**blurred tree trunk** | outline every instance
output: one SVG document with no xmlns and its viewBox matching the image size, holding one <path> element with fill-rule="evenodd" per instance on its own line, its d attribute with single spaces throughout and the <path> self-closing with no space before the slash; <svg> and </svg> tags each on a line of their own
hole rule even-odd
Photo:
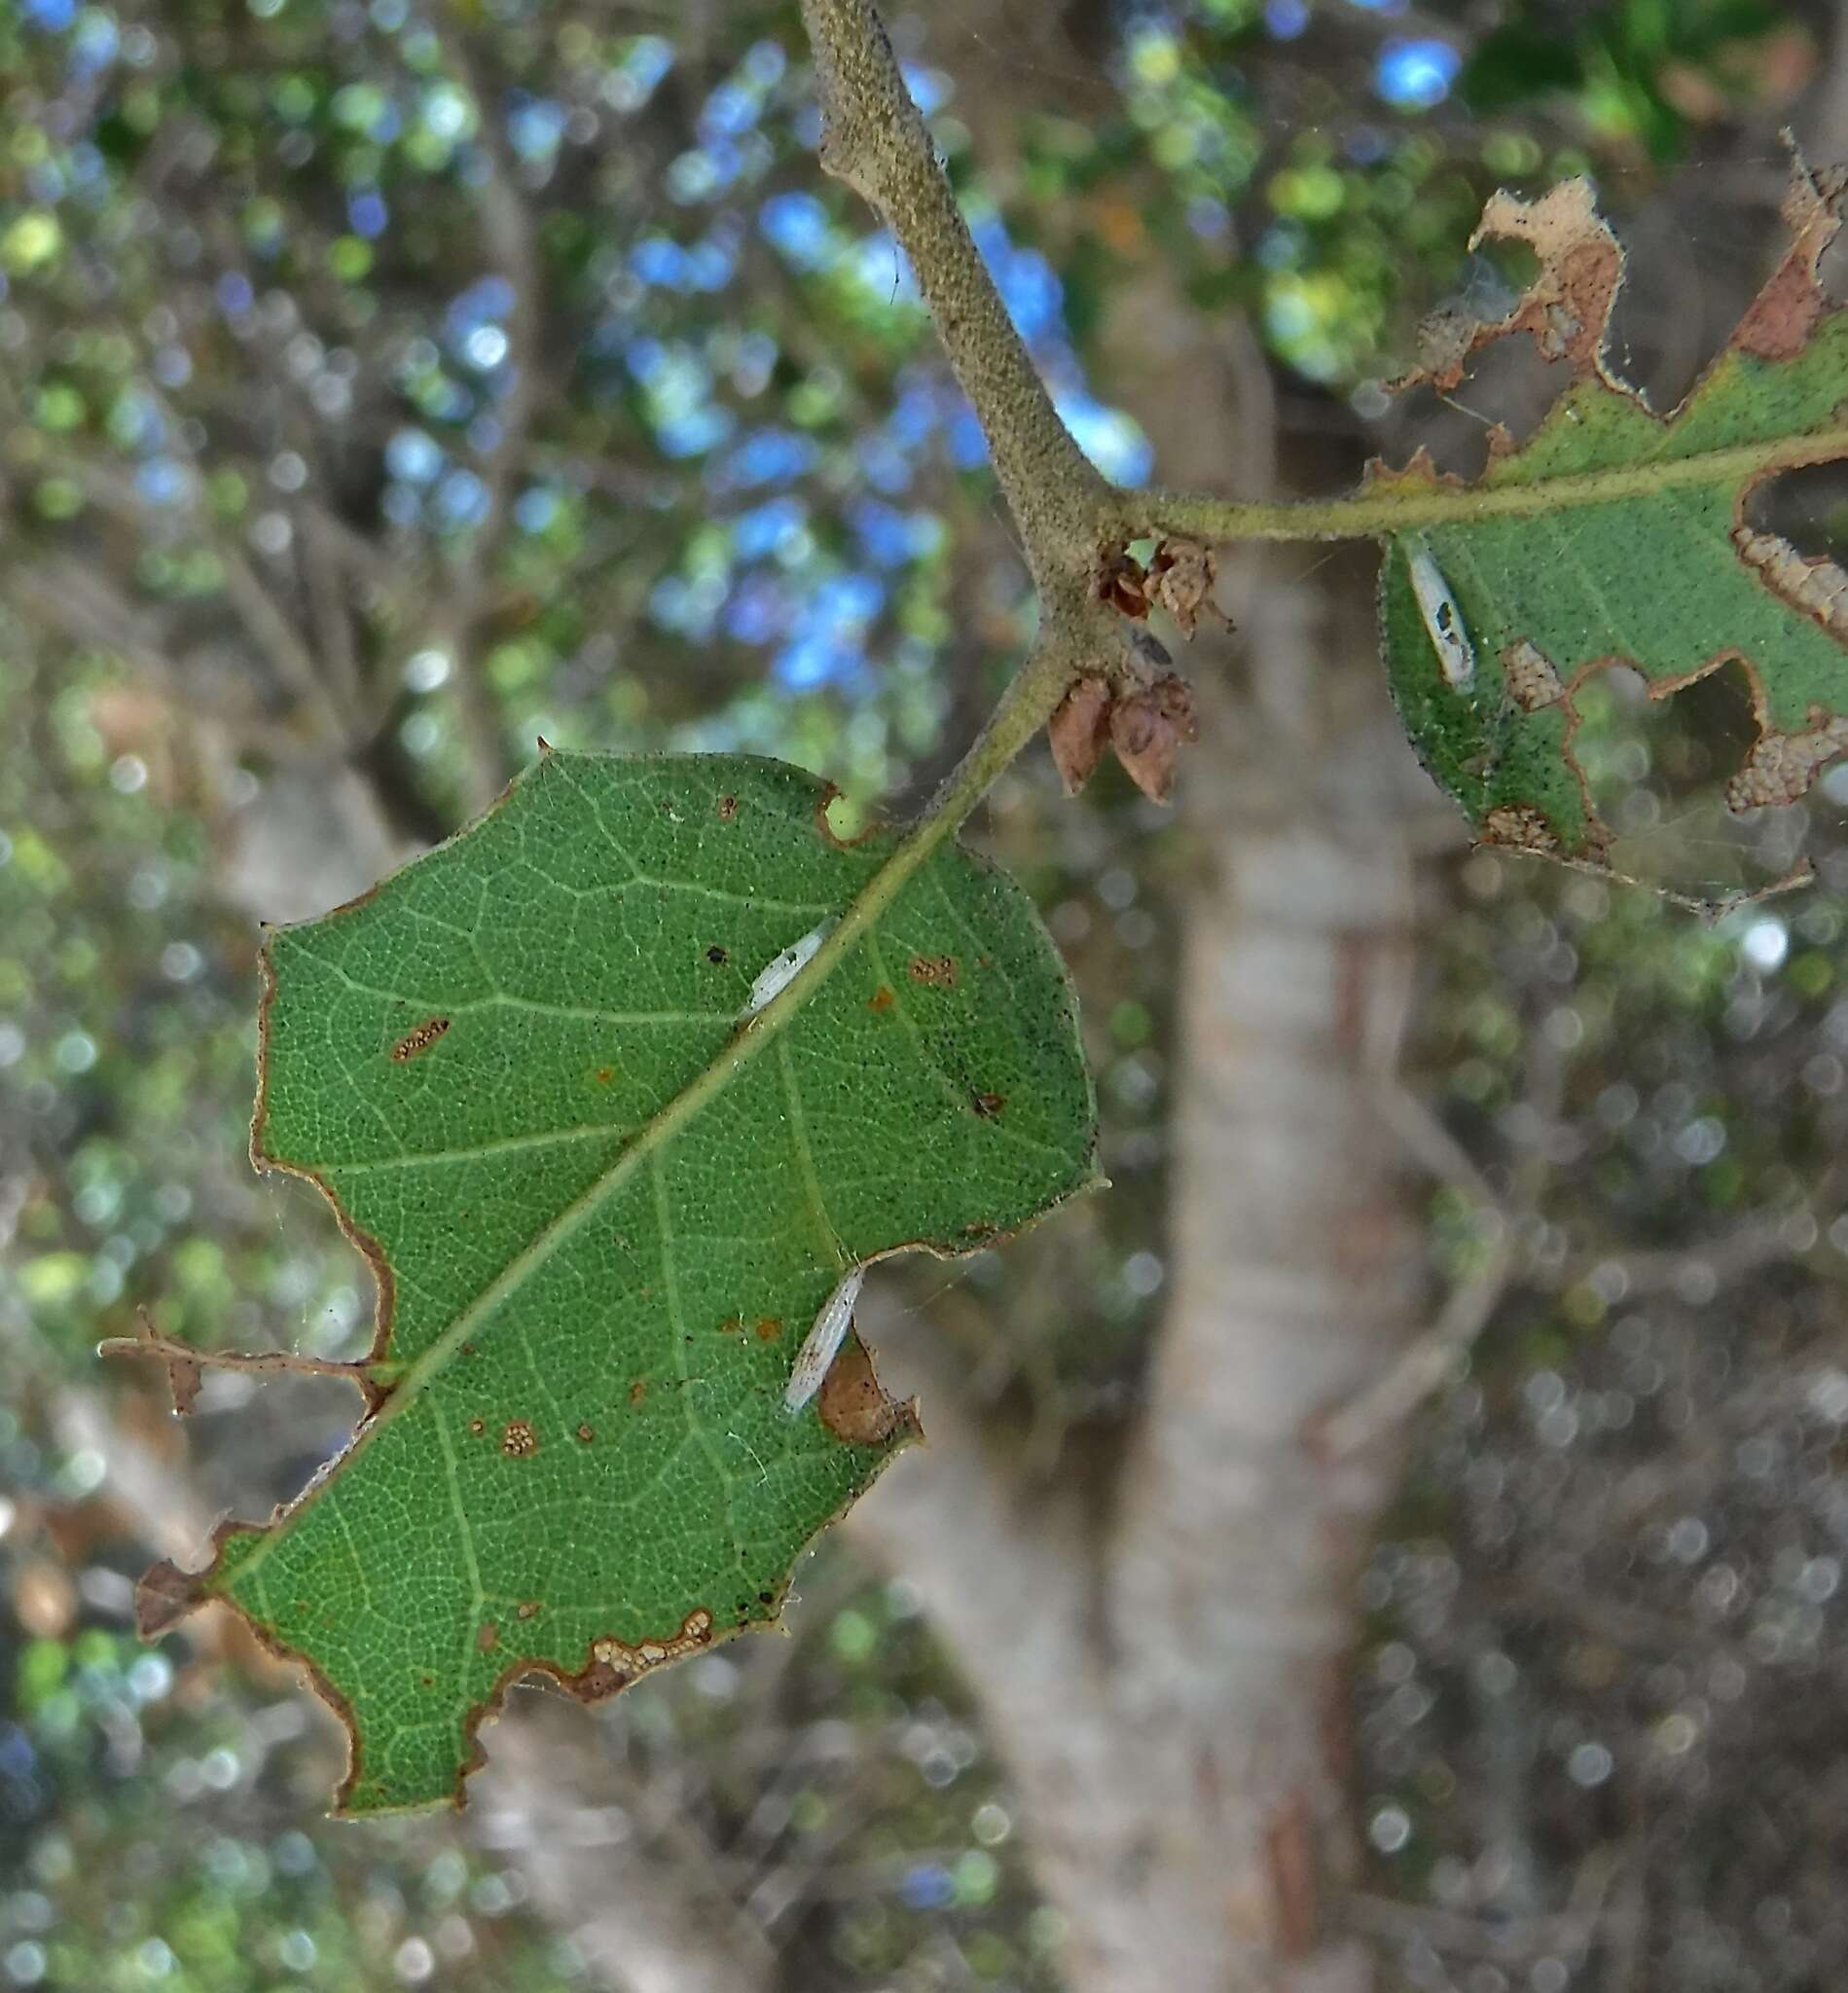
<svg viewBox="0 0 1848 1993">
<path fill-rule="evenodd" d="M 1016 1783 L 1041 1885 L 1069 1930 L 1063 1962 L 1072 1993 L 1356 1992 L 1371 1983 L 1370 1960 L 1339 1932 L 1338 1889 L 1355 1871 L 1359 1839 L 1345 1781 L 1345 1674 L 1360 1563 L 1400 1468 L 1395 1434 L 1342 1462 L 1318 1453 L 1318 1418 L 1379 1375 L 1415 1326 L 1419 1236 L 1382 1104 L 1408 997 L 1414 907 L 1406 827 L 1428 806 L 1373 665 L 1363 584 L 1310 555 L 1303 579 L 1252 563 L 1225 581 L 1241 629 L 1239 685 L 1196 645 L 1204 738 L 1185 768 L 1180 825 L 1197 850 L 1182 906 L 1170 1200 L 1170 1300 L 1140 1418 L 1107 1504 L 1073 1489 L 1036 1495 L 1011 1483 L 1006 1442 L 978 1430 L 943 1361 L 897 1323 L 900 1369 L 923 1362 L 934 1449 L 868 1498 L 861 1530 L 918 1586 L 966 1671 Z M 1110 381 L 1151 431 L 1164 480 L 1258 491 L 1271 484 L 1272 416 L 1261 361 L 1150 277 L 1128 287 L 1107 338 L 1124 362 Z"/>
<path fill-rule="evenodd" d="M 776 1955 L 757 1923 L 713 1870 L 711 1852 L 690 1829 L 669 1849 L 652 1846 L 634 1823 L 648 1797 L 615 1775 L 607 1759 L 586 1748 L 582 1713 L 559 1696 L 525 1696 L 516 1720 L 495 1724 L 489 1764 L 477 1776 L 470 1800 L 482 1840 L 520 1866 L 540 1910 L 577 1947 L 591 1984 L 625 1993 L 768 1993 L 777 1983 Z"/>
</svg>

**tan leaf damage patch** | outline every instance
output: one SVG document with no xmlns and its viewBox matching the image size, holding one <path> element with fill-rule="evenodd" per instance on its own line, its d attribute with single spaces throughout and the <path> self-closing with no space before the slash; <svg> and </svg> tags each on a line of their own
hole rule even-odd
<svg viewBox="0 0 1848 1993">
<path fill-rule="evenodd" d="M 1489 811 L 1485 819 L 1481 841 L 1485 844 L 1504 847 L 1539 853 L 1553 853 L 1558 848 L 1558 839 L 1540 812 L 1529 806 L 1500 806 Z"/>
<path fill-rule="evenodd" d="M 591 1702 L 618 1691 L 650 1669 L 692 1653 L 711 1643 L 713 1624 L 711 1612 L 699 1607 L 687 1615 L 678 1632 L 671 1637 L 630 1644 L 608 1635 L 592 1641 L 589 1663 L 577 1675 L 561 1678 L 573 1694 Z"/>
<path fill-rule="evenodd" d="M 1468 246 L 1472 251 L 1487 239 L 1520 240 L 1533 250 L 1541 267 L 1537 277 L 1505 318 L 1465 326 L 1448 317 L 1425 367 L 1389 384 L 1389 393 L 1426 382 L 1446 393 L 1460 384 L 1472 355 L 1483 346 L 1515 332 L 1528 331 L 1544 358 L 1570 361 L 1578 371 L 1594 371 L 1615 387 L 1604 373 L 1601 357 L 1609 316 L 1622 276 L 1623 257 L 1615 236 L 1597 212 L 1591 182 L 1577 178 L 1560 182 L 1533 203 L 1500 191 L 1489 199 Z"/>
<path fill-rule="evenodd" d="M 1785 601 L 1813 617 L 1829 634 L 1848 642 L 1848 572 L 1830 560 L 1806 558 L 1781 536 L 1739 526 L 1731 534 L 1742 560 L 1759 572 L 1766 585 Z"/>
<path fill-rule="evenodd" d="M 816 1395 L 816 1409 L 823 1426 L 837 1438 L 849 1444 L 867 1446 L 883 1444 L 902 1431 L 915 1437 L 921 1432 L 914 1401 L 893 1399 L 881 1386 L 870 1355 L 855 1329 L 852 1328 L 830 1366 Z"/>
<path fill-rule="evenodd" d="M 1501 660 L 1509 696 L 1526 711 L 1534 712 L 1555 704 L 1564 696 L 1564 688 L 1557 670 L 1550 660 L 1530 640 L 1523 638 L 1504 652 Z"/>
<path fill-rule="evenodd" d="M 1747 515 L 1770 479 L 1848 458 L 1848 308 L 1826 291 L 1818 265 L 1840 229 L 1848 169 L 1814 174 L 1794 150 L 1784 210 L 1790 244 L 1730 337 L 1675 408 L 1663 415 L 1612 369 L 1610 322 L 1624 276 L 1624 254 L 1585 180 L 1560 184 L 1532 202 L 1502 193 L 1488 201 L 1471 246 L 1493 238 L 1524 245 L 1539 267 L 1525 293 L 1495 322 L 1450 317 L 1425 351 L 1426 366 L 1392 384 L 1450 393 L 1499 342 L 1521 333 L 1574 377 L 1526 436 L 1492 431 L 1487 467 L 1477 479 L 1445 475 L 1422 449 L 1401 468 L 1368 465 L 1368 491 L 1404 502 L 1407 524 L 1392 533 L 1381 584 L 1382 635 L 1395 699 L 1427 768 L 1474 821 L 1484 841 L 1611 872 L 1612 832 L 1599 818 L 1584 771 L 1574 756 L 1578 687 L 1604 669 L 1633 668 L 1658 702 L 1735 663 L 1750 683 L 1758 739 L 1723 792 L 1733 812 L 1794 803 L 1848 743 L 1848 559 L 1813 559 Z M 1426 612 L 1424 644 L 1411 610 L 1427 611 L 1415 566 L 1422 548 L 1465 576 L 1464 607 L 1478 635 L 1492 632 L 1504 696 L 1464 709 L 1430 690 L 1444 655 Z M 1597 525 L 1581 556 L 1585 587 L 1541 573 L 1521 541 L 1528 515 Z M 1680 572 L 1691 520 L 1707 569 Z M 1660 616 L 1626 597 L 1633 573 L 1638 590 L 1660 590 Z"/>
<path fill-rule="evenodd" d="M 451 1029 L 451 1019 L 440 1016 L 429 1019 L 396 1041 L 390 1055 L 394 1062 L 404 1063 L 416 1058 L 445 1034 Z"/>
<path fill-rule="evenodd" d="M 1839 227 L 1839 205 L 1848 181 L 1848 170 L 1838 167 L 1822 174 L 1795 171 L 1780 210 L 1793 237 L 1789 251 L 1736 328 L 1733 344 L 1741 350 L 1767 361 L 1789 360 L 1801 352 L 1830 302 L 1818 275 L 1819 260 Z"/>
<path fill-rule="evenodd" d="M 1740 770 L 1728 781 L 1725 794 L 1728 808 L 1736 813 L 1793 803 L 1804 795 L 1824 766 L 1848 747 L 1848 717 L 1826 718 L 1813 712 L 1811 729 L 1797 734 L 1761 733 Z"/>
</svg>

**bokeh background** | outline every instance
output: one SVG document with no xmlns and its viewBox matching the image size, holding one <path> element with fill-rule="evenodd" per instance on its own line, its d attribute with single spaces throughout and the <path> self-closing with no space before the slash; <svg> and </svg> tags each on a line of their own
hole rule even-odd
<svg viewBox="0 0 1848 1993">
<path fill-rule="evenodd" d="M 1275 1973 L 1165 1985 L 1415 1986 L 1481 1993 L 1822 1993 L 1848 1975 L 1848 1332 L 1845 780 L 1773 820 L 1729 824 L 1713 794 L 1751 738 L 1743 683 L 1727 672 L 1657 711 L 1611 673 L 1579 739 L 1630 869 L 1701 892 L 1762 884 L 1807 849 L 1819 885 L 1704 924 L 1649 893 L 1469 849 L 1385 713 L 1363 549 L 1228 560 L 1221 592 L 1239 626 L 1184 652 L 1211 722 L 1167 814 L 1107 772 L 1073 805 L 1036 749 L 1001 783 L 976 831 L 1033 888 L 1079 982 L 1113 1187 L 998 1254 L 882 1273 L 866 1323 L 938 1431 L 803 1569 L 789 1634 L 704 1656 L 596 1713 L 518 1694 L 466 1815 L 353 1829 L 323 1820 L 342 1739 L 293 1677 L 209 1614 L 149 1649 L 132 1633 L 132 1581 L 153 1554 L 194 1559 L 214 1515 L 262 1516 L 343 1442 L 356 1407 L 338 1387 L 213 1374 L 183 1427 L 149 1372 L 93 1359 L 136 1315 L 203 1345 L 353 1355 L 373 1307 L 365 1273 L 310 1192 L 248 1172 L 257 924 L 318 913 L 463 821 L 532 747 L 748 748 L 826 772 L 862 807 L 911 808 L 951 764 L 1024 650 L 1033 606 L 973 418 L 946 375 L 895 245 L 817 165 L 813 82 L 793 7 L 743 0 L 172 0 L 0 2 L 0 1987 L 182 1993 L 415 1987 L 656 1993 L 1132 1986 L 1109 1947 L 1149 1880 L 1132 1846 L 1068 1849 L 1149 1808 L 1105 1762 L 1061 1800 L 1049 1767 L 1195 1693 L 1131 1650 L 1081 1690 L 1076 1660 L 991 1637 L 979 1578 L 1016 1566 L 1262 1605 L 1295 1540 L 1190 1453 L 1174 1353 L 1214 1351 L 1227 1448 L 1294 1445 L 1276 1406 L 1370 1420 L 1360 1489 L 1300 1491 L 1340 1517 L 1305 1555 L 1332 1610 L 1314 1817 L 1325 1879 L 1302 1932 L 1287 1901 L 1241 1932 Z M 1112 479 L 1325 492 L 1421 440 L 1468 470 L 1491 417 L 1532 420 L 1547 382 L 1512 372 L 1403 409 L 1384 391 L 1435 313 L 1493 313 L 1523 272 L 1466 248 L 1484 195 L 1590 171 L 1634 254 L 1615 359 L 1670 406 L 1775 261 L 1788 125 L 1817 163 L 1848 158 L 1848 33 L 1834 5 L 1748 0 L 950 0 L 891 16 L 911 79 L 999 285 L 1078 439 Z M 1097 1557 L 1153 1456 L 1193 1462 L 1178 1574 Z M 1224 1028 L 1228 989 L 1294 1005 L 1335 951 L 1366 1015 L 1317 1049 Z M 1809 553 L 1848 543 L 1843 485 L 1817 474 L 1773 498 Z M 1294 1315 L 1247 1302 L 1264 1256 L 1352 1277 Z M 1237 1652 L 1199 1619 L 1185 1637 L 1202 1680 L 1237 1679 Z M 1342 1105 L 1270 1081 L 1312 1055 Z"/>
</svg>

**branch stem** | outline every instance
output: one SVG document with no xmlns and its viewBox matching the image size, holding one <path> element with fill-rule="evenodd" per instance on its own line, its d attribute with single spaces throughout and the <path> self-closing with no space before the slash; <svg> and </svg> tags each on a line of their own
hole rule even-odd
<svg viewBox="0 0 1848 1993">
<path fill-rule="evenodd" d="M 984 429 L 1001 490 L 1022 536 L 1028 562 L 1043 597 L 1088 579 L 1115 506 L 1114 494 L 1064 425 L 979 254 L 872 0 L 803 0 L 802 13 L 815 57 L 823 117 L 822 165 L 860 193 L 889 225 L 909 261 L 953 369 Z"/>
</svg>

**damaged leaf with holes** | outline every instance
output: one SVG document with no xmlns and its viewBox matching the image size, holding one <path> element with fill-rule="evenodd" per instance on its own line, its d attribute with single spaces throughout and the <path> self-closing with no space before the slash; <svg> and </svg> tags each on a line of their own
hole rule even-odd
<svg viewBox="0 0 1848 1993">
<path fill-rule="evenodd" d="M 588 1700 L 779 1614 L 797 1557 L 919 1430 L 911 1407 L 888 1396 L 851 1329 L 815 1395 L 792 1413 L 784 1399 L 804 1338 L 849 1268 L 909 1247 L 963 1252 L 1011 1233 L 1093 1178 L 1094 1108 L 1066 974 L 1025 893 L 971 852 L 946 843 L 901 878 L 888 832 L 842 844 L 827 825 L 828 786 L 793 768 L 746 757 L 627 758 L 547 752 L 486 817 L 345 908 L 269 937 L 253 1159 L 313 1179 L 376 1272 L 380 1295 L 367 1407 L 347 1450 L 267 1526 L 223 1525 L 203 1574 L 159 1565 L 142 1586 L 141 1622 L 150 1635 L 206 1601 L 231 1605 L 268 1648 L 304 1665 L 348 1727 L 351 1754 L 339 1809 L 364 1815 L 458 1798 L 482 1722 L 521 1675 L 545 1674 Z M 760 1012 L 752 989 L 793 948 L 804 970 Z"/>
<path fill-rule="evenodd" d="M 1561 184 L 1532 205 L 1501 194 L 1488 205 L 1476 237 L 1521 241 L 1539 258 L 1540 273 L 1505 319 L 1467 329 L 1442 358 L 1396 385 L 1454 389 L 1474 355 L 1520 333 L 1575 378 L 1525 443 L 1493 430 L 1488 466 L 1472 486 L 1440 475 L 1422 451 L 1403 471 L 1370 467 L 1369 489 L 1404 497 L 1410 514 L 1438 490 L 1468 490 L 1481 510 L 1389 536 L 1378 602 L 1385 661 L 1399 712 L 1426 766 L 1486 841 L 1600 862 L 1609 840 L 1573 749 L 1580 687 L 1607 666 L 1631 666 L 1659 699 L 1736 660 L 1750 686 L 1757 737 L 1726 794 L 1734 811 L 1794 801 L 1848 741 L 1848 574 L 1764 529 L 1757 507 L 1770 482 L 1789 470 L 1848 458 L 1848 313 L 1824 291 L 1818 264 L 1838 229 L 1843 178 L 1812 176 L 1797 161 L 1784 207 L 1791 246 L 1724 347 L 1679 408 L 1663 417 L 1606 365 L 1610 318 L 1623 276 L 1623 256 L 1583 181 Z"/>
</svg>

